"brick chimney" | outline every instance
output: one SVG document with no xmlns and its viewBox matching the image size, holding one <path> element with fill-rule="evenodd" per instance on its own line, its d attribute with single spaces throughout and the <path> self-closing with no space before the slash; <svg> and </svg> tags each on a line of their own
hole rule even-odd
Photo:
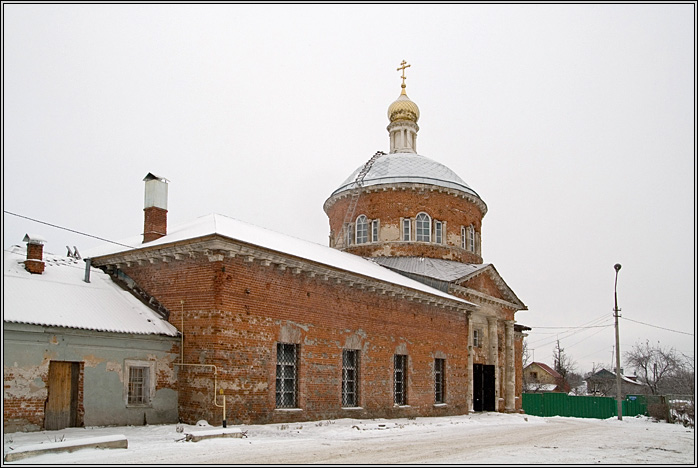
<svg viewBox="0 0 698 468">
<path fill-rule="evenodd" d="M 164 178 L 148 173 L 144 179 L 145 184 L 144 223 L 143 243 L 150 242 L 166 235 L 167 233 L 167 199 L 168 181 Z"/>
<path fill-rule="evenodd" d="M 42 274 L 46 265 L 43 260 L 43 246 L 46 240 L 40 236 L 36 235 L 25 234 L 23 241 L 27 243 L 27 254 L 25 262 L 24 262 L 26 270 L 33 274 Z"/>
</svg>

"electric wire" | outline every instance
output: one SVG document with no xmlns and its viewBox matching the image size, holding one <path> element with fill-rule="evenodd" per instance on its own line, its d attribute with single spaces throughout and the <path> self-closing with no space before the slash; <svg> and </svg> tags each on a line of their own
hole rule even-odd
<svg viewBox="0 0 698 468">
<path fill-rule="evenodd" d="M 622 319 L 637 323 L 655 328 L 656 328 L 677 333 L 684 334 L 690 336 L 694 336 L 694 334 L 670 329 L 638 321 L 624 317 L 621 316 Z"/>
<path fill-rule="evenodd" d="M 5 213 L 14 216 L 22 218 L 35 222 L 71 232 L 81 235 L 97 239 L 106 242 L 133 249 L 137 248 L 136 247 L 124 244 L 100 237 L 75 230 L 60 226 L 50 223 L 32 218 L 4 210 L 2 211 Z"/>
</svg>

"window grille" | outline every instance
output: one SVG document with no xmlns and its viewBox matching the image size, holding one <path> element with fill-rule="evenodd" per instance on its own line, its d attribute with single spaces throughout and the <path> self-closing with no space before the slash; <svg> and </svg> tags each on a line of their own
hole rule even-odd
<svg viewBox="0 0 698 468">
<path fill-rule="evenodd" d="M 128 396 L 128 404 L 145 404 L 149 403 L 148 380 L 148 375 L 149 367 L 139 367 L 131 366 L 129 369 Z"/>
<path fill-rule="evenodd" d="M 435 221 L 434 224 L 434 239 L 435 243 L 440 244 L 442 243 L 443 231 L 443 225 L 441 221 Z"/>
<path fill-rule="evenodd" d="M 429 216 L 425 213 L 419 213 L 416 218 L 416 241 L 429 242 L 431 241 L 431 220 Z"/>
<path fill-rule="evenodd" d="M 473 332 L 473 346 L 477 348 L 480 347 L 480 330 L 476 329 L 474 329 Z"/>
<path fill-rule="evenodd" d="M 276 406 L 279 408 L 293 408 L 297 407 L 297 365 L 298 345 L 293 344 L 277 343 L 276 389 Z"/>
<path fill-rule="evenodd" d="M 461 248 L 466 249 L 466 231 L 464 226 L 461 226 Z"/>
<path fill-rule="evenodd" d="M 444 403 L 444 375 L 445 361 L 444 359 L 436 358 L 435 360 L 434 367 L 435 399 L 435 403 Z"/>
<path fill-rule="evenodd" d="M 368 242 L 368 218 L 364 215 L 360 215 L 356 221 L 356 244 L 362 244 Z"/>
<path fill-rule="evenodd" d="M 394 403 L 397 405 L 405 405 L 407 401 L 407 355 L 394 355 Z"/>
<path fill-rule="evenodd" d="M 343 350 L 342 383 L 342 407 L 355 407 L 359 406 L 358 400 L 359 366 L 359 350 Z"/>
</svg>

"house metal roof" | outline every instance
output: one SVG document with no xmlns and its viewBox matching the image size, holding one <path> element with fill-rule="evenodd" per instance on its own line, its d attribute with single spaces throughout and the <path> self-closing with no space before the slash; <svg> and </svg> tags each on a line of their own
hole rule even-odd
<svg viewBox="0 0 698 468">
<path fill-rule="evenodd" d="M 153 335 L 177 336 L 177 329 L 159 316 L 130 293 L 117 286 L 106 273 L 94 268 L 90 268 L 90 283 L 84 282 L 86 262 L 70 257 L 63 257 L 43 252 L 45 267 L 43 274 L 30 274 L 24 267 L 23 263 L 26 258 L 26 246 L 14 246 L 4 252 L 3 275 L 3 320 L 8 322 L 122 333 Z"/>
<path fill-rule="evenodd" d="M 143 245 L 141 235 L 112 244 L 106 244 L 84 253 L 85 258 L 96 258 L 142 248 L 152 248 L 177 242 L 197 239 L 216 234 L 228 238 L 327 266 L 392 284 L 408 288 L 474 307 L 478 305 L 431 287 L 390 270 L 358 256 L 246 223 L 230 217 L 218 214 L 210 214 L 197 218 L 191 222 L 169 227 L 167 235 Z M 134 246 L 130 250 L 127 245 Z"/>
</svg>

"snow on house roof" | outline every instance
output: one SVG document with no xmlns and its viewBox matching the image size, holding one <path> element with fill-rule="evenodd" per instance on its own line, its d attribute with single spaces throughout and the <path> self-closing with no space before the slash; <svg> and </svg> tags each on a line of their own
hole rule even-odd
<svg viewBox="0 0 698 468">
<path fill-rule="evenodd" d="M 562 378 L 560 374 L 552 368 L 546 364 L 541 362 L 532 362 L 527 368 L 535 364 L 536 365 L 548 373 L 555 378 Z"/>
<path fill-rule="evenodd" d="M 3 276 L 3 322 L 9 322 L 123 333 L 177 336 L 176 328 L 164 320 L 130 293 L 116 285 L 108 275 L 97 269 L 91 267 L 89 284 L 85 282 L 85 262 L 71 257 L 63 257 L 44 252 L 45 271 L 41 274 L 30 274 L 24 267 L 23 263 L 26 258 L 26 247 L 16 245 L 4 251 Z"/>
<path fill-rule="evenodd" d="M 401 286 L 471 306 L 478 307 L 473 303 L 438 290 L 406 277 L 356 255 L 252 225 L 224 215 L 210 214 L 198 218 L 190 222 L 170 227 L 167 235 L 145 244 L 142 243 L 142 236 L 135 236 L 116 243 L 100 246 L 85 253 L 85 258 L 96 258 L 108 255 L 126 252 L 133 249 L 150 248 L 208 236 L 215 234 L 256 246 L 367 277 Z M 127 246 L 133 246 L 130 250 Z"/>
</svg>

